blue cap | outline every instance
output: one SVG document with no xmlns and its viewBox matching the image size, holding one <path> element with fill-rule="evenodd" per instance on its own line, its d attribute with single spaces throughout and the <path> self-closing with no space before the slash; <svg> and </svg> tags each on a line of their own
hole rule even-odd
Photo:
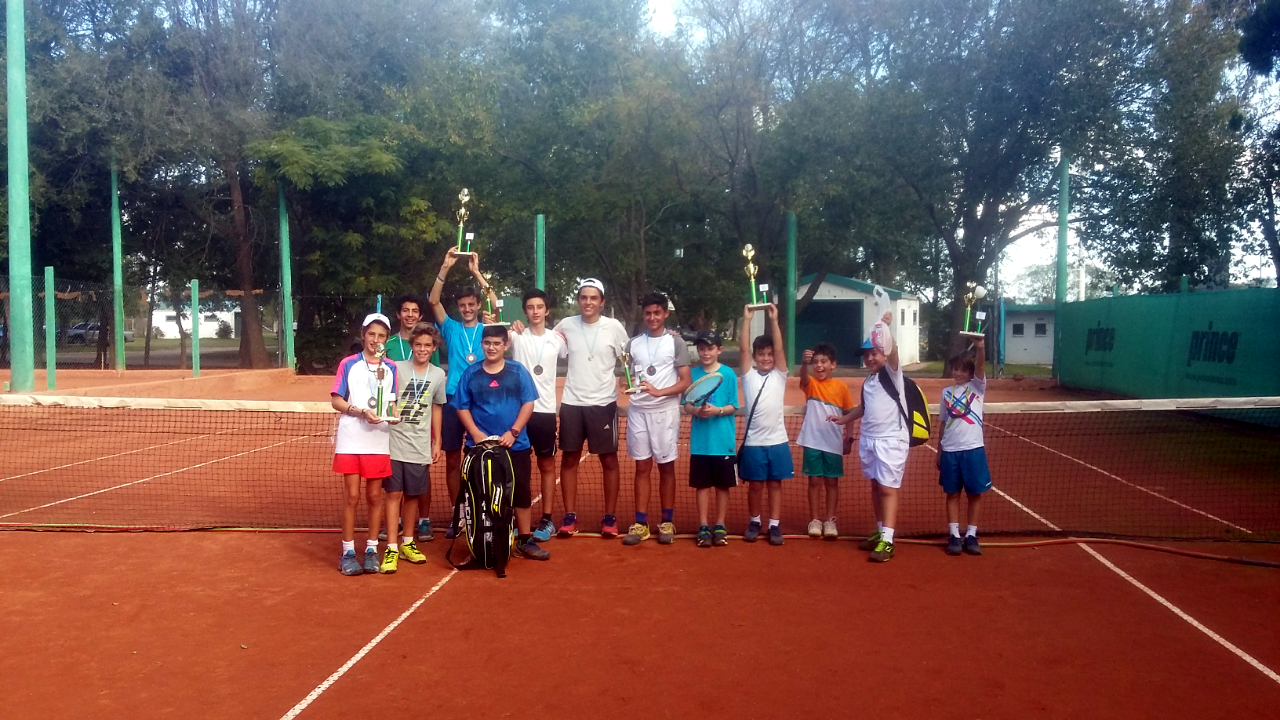
<svg viewBox="0 0 1280 720">
<path fill-rule="evenodd" d="M 870 338 L 865 340 L 861 346 L 861 350 L 869 350 L 874 349 Z"/>
</svg>

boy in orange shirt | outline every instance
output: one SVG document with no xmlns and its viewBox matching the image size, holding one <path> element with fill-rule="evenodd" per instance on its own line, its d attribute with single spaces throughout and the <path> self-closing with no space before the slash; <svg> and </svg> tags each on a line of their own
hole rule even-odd
<svg viewBox="0 0 1280 720">
<path fill-rule="evenodd" d="M 811 519 L 808 528 L 808 536 L 833 540 L 839 537 L 835 520 L 838 498 L 838 482 L 843 473 L 844 432 L 841 426 L 832 422 L 832 418 L 839 418 L 854 409 L 853 398 L 847 384 L 832 377 L 836 364 L 836 350 L 830 343 L 822 342 L 804 352 L 798 381 L 806 397 L 805 415 L 797 442 L 803 449 L 802 471 L 809 479 L 808 491 Z M 822 491 L 825 486 L 826 513 L 822 513 Z"/>
</svg>

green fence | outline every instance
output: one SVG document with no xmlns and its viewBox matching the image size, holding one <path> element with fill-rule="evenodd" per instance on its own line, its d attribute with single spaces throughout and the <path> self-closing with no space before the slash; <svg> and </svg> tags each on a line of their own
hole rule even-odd
<svg viewBox="0 0 1280 720">
<path fill-rule="evenodd" d="M 1112 297 L 1064 305 L 1059 318 L 1060 381 L 1065 385 L 1146 398 L 1280 395 L 1280 289 L 1248 289 L 1244 290 Z"/>
</svg>

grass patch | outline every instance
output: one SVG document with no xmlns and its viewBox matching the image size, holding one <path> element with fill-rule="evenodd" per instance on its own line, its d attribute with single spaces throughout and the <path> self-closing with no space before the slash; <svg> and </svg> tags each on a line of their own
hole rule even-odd
<svg viewBox="0 0 1280 720">
<path fill-rule="evenodd" d="M 1051 366 L 1045 365 L 1019 364 L 1005 364 L 1004 369 L 1004 376 L 1008 378 L 1018 374 L 1028 377 L 1051 377 L 1052 373 Z M 932 361 L 913 367 L 911 374 L 921 376 L 941 376 L 943 369 L 943 361 Z M 989 377 L 994 375 L 993 363 L 987 362 L 987 373 Z"/>
</svg>

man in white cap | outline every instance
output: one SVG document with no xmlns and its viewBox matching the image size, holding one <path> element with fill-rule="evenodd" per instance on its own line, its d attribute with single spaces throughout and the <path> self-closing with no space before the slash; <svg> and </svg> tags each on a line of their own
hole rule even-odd
<svg viewBox="0 0 1280 720">
<path fill-rule="evenodd" d="M 560 410 L 561 487 L 566 514 L 558 532 L 559 537 L 567 539 L 578 532 L 576 509 L 578 469 L 585 442 L 588 450 L 599 458 L 603 472 L 605 511 L 601 524 L 601 537 L 614 538 L 619 534 L 616 513 L 619 490 L 617 391 L 615 368 L 629 339 L 623 325 L 615 319 L 601 315 L 605 299 L 605 285 L 594 277 L 580 281 L 577 297 L 581 315 L 565 318 L 553 330 L 561 337 L 567 349 L 567 370 Z"/>
<path fill-rule="evenodd" d="M 381 565 L 378 555 L 378 535 L 382 518 L 382 480 L 392 475 L 389 448 L 390 426 L 381 419 L 390 416 L 398 387 L 396 365 L 391 362 L 384 362 L 385 343 L 390 334 L 390 320 L 380 313 L 372 313 L 363 320 L 361 336 L 363 351 L 341 360 L 331 392 L 331 405 L 341 414 L 336 431 L 335 452 L 332 469 L 344 477 L 345 499 L 341 521 L 342 533 L 342 554 L 340 560 L 340 570 L 345 576 L 379 572 Z M 362 478 L 369 507 L 369 530 L 363 565 L 356 558 L 354 539 L 355 515 L 360 502 Z M 392 552 L 397 546 L 393 541 L 387 552 Z"/>
</svg>

